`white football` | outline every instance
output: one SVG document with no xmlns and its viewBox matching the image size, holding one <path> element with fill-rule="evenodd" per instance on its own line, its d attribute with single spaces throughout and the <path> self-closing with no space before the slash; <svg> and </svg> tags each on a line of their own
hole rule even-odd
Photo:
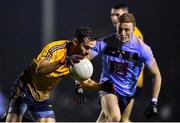
<svg viewBox="0 0 180 123">
<path fill-rule="evenodd" d="M 88 79 L 92 76 L 93 72 L 93 66 L 91 62 L 87 59 L 83 59 L 78 63 L 76 63 L 71 66 L 70 67 L 70 74 L 71 76 L 74 80 L 83 81 Z"/>
</svg>

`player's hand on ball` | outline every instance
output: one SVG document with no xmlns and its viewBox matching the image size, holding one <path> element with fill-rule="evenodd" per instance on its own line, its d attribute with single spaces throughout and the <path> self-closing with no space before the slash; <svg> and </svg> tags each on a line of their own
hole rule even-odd
<svg viewBox="0 0 180 123">
<path fill-rule="evenodd" d="M 115 88 L 113 82 L 108 80 L 108 81 L 103 82 L 101 85 L 102 90 L 109 93 L 114 93 L 115 92 Z"/>
<path fill-rule="evenodd" d="M 79 55 L 70 55 L 72 56 L 67 56 L 65 60 L 67 66 L 68 64 L 68 66 L 74 64 L 75 63 L 79 63 L 81 59 L 82 60 L 85 56 Z"/>
<path fill-rule="evenodd" d="M 75 63 L 70 66 L 70 74 L 71 78 L 75 79 L 73 80 L 83 81 L 87 80 L 92 76 L 93 72 L 93 66 L 91 62 L 87 59 L 83 59 L 78 62 L 80 63 Z"/>
<path fill-rule="evenodd" d="M 149 119 L 155 117 L 158 113 L 157 107 L 157 103 L 155 102 L 150 102 L 149 106 L 146 108 L 145 113 L 145 114 L 148 120 Z"/>
<path fill-rule="evenodd" d="M 85 104 L 87 102 L 86 95 L 83 90 L 80 86 L 80 82 L 79 81 L 75 81 L 75 91 L 74 100 L 79 103 L 81 104 Z"/>
</svg>

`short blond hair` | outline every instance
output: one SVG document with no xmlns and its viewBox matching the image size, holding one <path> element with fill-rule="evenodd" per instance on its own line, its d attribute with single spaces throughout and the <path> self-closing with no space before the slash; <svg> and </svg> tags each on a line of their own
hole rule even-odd
<svg viewBox="0 0 180 123">
<path fill-rule="evenodd" d="M 134 28 L 136 25 L 136 23 L 134 15 L 130 13 L 125 13 L 123 14 L 118 18 L 120 23 L 129 23 L 129 22 L 133 23 Z"/>
</svg>

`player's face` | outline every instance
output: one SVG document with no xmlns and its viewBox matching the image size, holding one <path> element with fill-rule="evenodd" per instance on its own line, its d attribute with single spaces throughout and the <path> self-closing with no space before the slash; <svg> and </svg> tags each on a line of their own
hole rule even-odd
<svg viewBox="0 0 180 123">
<path fill-rule="evenodd" d="M 119 22 L 118 21 L 119 16 L 123 15 L 121 14 L 127 13 L 127 11 L 122 9 L 111 9 L 111 19 L 114 27 L 116 27 Z"/>
<path fill-rule="evenodd" d="M 125 43 L 130 41 L 132 37 L 134 29 L 133 23 L 129 22 L 127 23 L 121 23 L 120 25 L 120 22 L 117 26 L 118 38 L 119 38 L 121 42 Z"/>
<path fill-rule="evenodd" d="M 82 53 L 80 54 L 85 56 L 89 54 L 91 49 L 91 48 L 95 47 L 96 43 L 96 40 L 92 40 L 86 37 L 84 38 L 82 43 L 80 43 L 79 48 L 81 52 Z"/>
</svg>

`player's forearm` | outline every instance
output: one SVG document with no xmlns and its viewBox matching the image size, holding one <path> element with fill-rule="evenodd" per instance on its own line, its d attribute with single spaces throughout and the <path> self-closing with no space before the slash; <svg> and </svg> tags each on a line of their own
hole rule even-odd
<svg viewBox="0 0 180 123">
<path fill-rule="evenodd" d="M 159 93 L 160 93 L 161 85 L 161 81 L 162 79 L 160 73 L 159 74 L 154 76 L 153 83 L 152 97 L 158 99 Z"/>
<path fill-rule="evenodd" d="M 36 75 L 41 76 L 46 75 L 53 72 L 61 66 L 62 64 L 61 65 L 59 61 L 57 61 L 50 63 L 51 62 L 46 63 L 48 62 L 39 64 L 36 70 Z"/>
<path fill-rule="evenodd" d="M 89 80 L 81 82 L 81 87 L 85 89 L 97 90 L 101 90 L 101 84 L 96 82 L 92 80 Z"/>
<path fill-rule="evenodd" d="M 153 85 L 152 90 L 152 100 L 153 98 L 157 101 L 161 87 L 161 79 L 162 81 L 161 74 L 159 68 L 155 59 L 152 60 L 154 60 L 153 64 L 150 64 L 152 65 L 148 67 L 151 73 L 152 73 L 153 79 L 153 84 L 152 87 Z"/>
</svg>

